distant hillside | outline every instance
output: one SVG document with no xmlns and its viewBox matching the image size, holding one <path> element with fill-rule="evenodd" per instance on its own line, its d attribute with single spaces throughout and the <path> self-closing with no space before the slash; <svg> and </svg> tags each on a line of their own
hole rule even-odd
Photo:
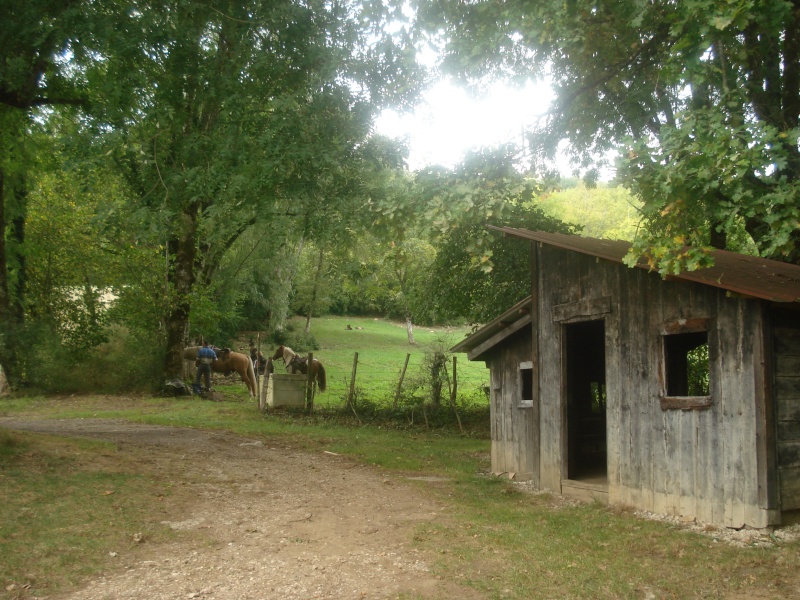
<svg viewBox="0 0 800 600">
<path fill-rule="evenodd" d="M 583 226 L 582 235 L 599 238 L 633 240 L 640 218 L 639 209 L 641 203 L 622 187 L 599 184 L 597 188 L 590 189 L 580 182 L 577 186 L 542 195 L 536 204 L 547 214 L 569 223 Z"/>
</svg>

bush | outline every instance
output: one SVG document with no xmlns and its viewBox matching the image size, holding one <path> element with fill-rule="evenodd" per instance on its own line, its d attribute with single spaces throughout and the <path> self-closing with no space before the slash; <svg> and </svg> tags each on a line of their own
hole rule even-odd
<svg viewBox="0 0 800 600">
<path fill-rule="evenodd" d="M 301 331 L 297 331 L 296 326 L 290 321 L 283 330 L 277 330 L 272 333 L 269 338 L 272 343 L 277 346 L 282 345 L 290 348 L 297 353 L 301 354 L 320 349 L 320 346 L 313 334 L 307 334 Z"/>
<path fill-rule="evenodd" d="M 43 392 L 56 393 L 107 393 L 151 390 L 153 381 L 159 380 L 162 363 L 160 353 L 148 351 L 159 346 L 155 340 L 138 339 L 121 326 L 112 326 L 105 331 L 108 341 L 88 350 L 77 351 L 63 345 L 59 336 L 54 331 L 41 328 L 36 332 L 34 344 L 30 348 L 25 365 L 25 380 L 29 386 Z"/>
</svg>

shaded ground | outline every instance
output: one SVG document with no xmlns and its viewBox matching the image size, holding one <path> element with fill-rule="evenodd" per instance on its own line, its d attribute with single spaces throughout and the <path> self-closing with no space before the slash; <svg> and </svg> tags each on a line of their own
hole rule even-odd
<svg viewBox="0 0 800 600">
<path fill-rule="evenodd" d="M 416 526 L 446 518 L 442 507 L 420 488 L 421 483 L 383 474 L 331 453 L 310 454 L 258 442 L 227 433 L 148 425 L 106 419 L 44 420 L 0 418 L 0 427 L 108 440 L 116 443 L 120 452 L 135 453 L 142 472 L 156 473 L 187 490 L 169 497 L 161 508 L 165 524 L 182 533 L 167 544 L 148 544 L 146 537 L 135 553 L 117 552 L 118 568 L 86 583 L 82 588 L 59 599 L 111 600 L 127 598 L 167 599 L 194 598 L 226 600 L 269 599 L 450 598 L 477 599 L 482 595 L 435 577 L 430 571 L 432 557 L 414 548 L 413 539 Z"/>
</svg>

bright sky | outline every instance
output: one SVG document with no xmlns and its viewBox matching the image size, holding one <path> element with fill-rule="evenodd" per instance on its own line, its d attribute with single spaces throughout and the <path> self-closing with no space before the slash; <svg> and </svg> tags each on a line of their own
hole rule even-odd
<svg viewBox="0 0 800 600">
<path fill-rule="evenodd" d="M 413 114 L 400 115 L 393 111 L 385 111 L 376 124 L 378 132 L 392 137 L 407 138 L 410 150 L 409 167 L 413 171 L 427 165 L 439 164 L 448 167 L 458 163 L 466 151 L 486 146 L 493 146 L 510 141 L 521 143 L 523 130 L 537 121 L 546 111 L 552 95 L 548 87 L 529 84 L 523 88 L 515 88 L 500 84 L 493 86 L 485 95 L 475 97 L 456 85 L 443 81 L 430 88 Z"/>
</svg>

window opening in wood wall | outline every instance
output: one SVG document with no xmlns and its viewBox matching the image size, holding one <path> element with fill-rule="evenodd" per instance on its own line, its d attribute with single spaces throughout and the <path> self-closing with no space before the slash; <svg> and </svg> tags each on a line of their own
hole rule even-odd
<svg viewBox="0 0 800 600">
<path fill-rule="evenodd" d="M 604 382 L 590 382 L 592 399 L 591 406 L 591 412 L 594 414 L 605 414 L 606 408 L 606 387 Z"/>
<path fill-rule="evenodd" d="M 533 369 L 530 363 L 524 363 L 520 365 L 521 400 L 526 401 L 533 401 Z"/>
<path fill-rule="evenodd" d="M 696 332 L 680 333 L 663 336 L 664 347 L 666 396 L 671 397 L 680 397 L 709 396 L 709 366 L 708 335 L 706 330 Z"/>
</svg>

